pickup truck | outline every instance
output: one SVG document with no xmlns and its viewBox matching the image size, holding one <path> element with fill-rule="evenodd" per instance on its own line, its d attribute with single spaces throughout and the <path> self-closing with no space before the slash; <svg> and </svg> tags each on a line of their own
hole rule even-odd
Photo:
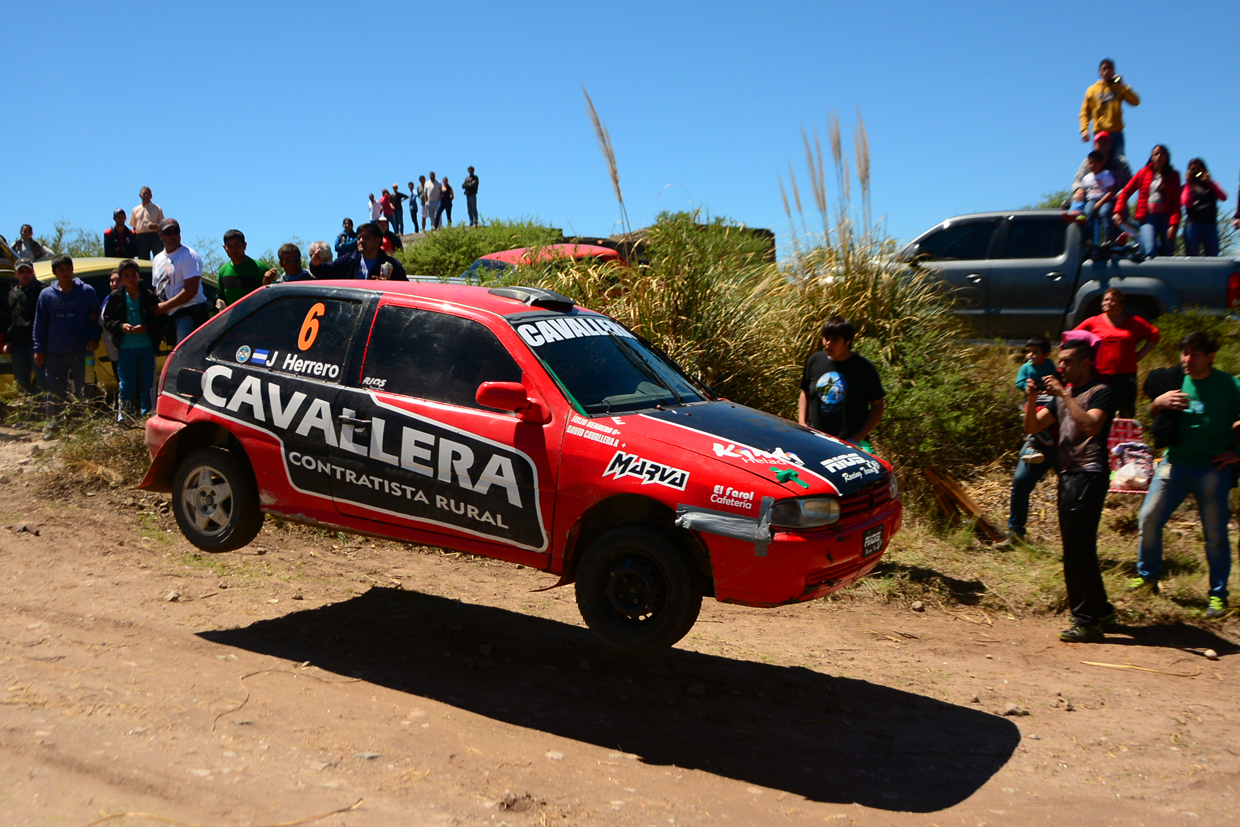
<svg viewBox="0 0 1240 827">
<path fill-rule="evenodd" d="M 972 214 L 950 218 L 919 236 L 902 250 L 898 260 L 933 272 L 953 294 L 956 312 L 967 318 L 981 337 L 1012 339 L 1038 335 L 1054 337 L 1100 311 L 1101 296 L 1111 286 L 1124 290 L 1128 311 L 1150 320 L 1165 312 L 1191 306 L 1222 316 L 1240 309 L 1240 262 L 1231 258 L 1163 257 L 1141 260 L 1128 248 L 1094 250 L 1092 243 L 1083 243 L 1083 226 L 1074 214 L 1050 209 Z"/>
</svg>

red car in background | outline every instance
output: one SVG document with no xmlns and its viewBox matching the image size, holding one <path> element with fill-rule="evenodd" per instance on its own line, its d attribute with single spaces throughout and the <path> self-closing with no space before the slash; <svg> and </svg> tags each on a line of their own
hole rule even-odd
<svg viewBox="0 0 1240 827">
<path fill-rule="evenodd" d="M 578 260 L 596 263 L 614 263 L 620 266 L 628 266 L 627 259 L 616 250 L 605 246 L 580 243 L 558 243 L 540 247 L 522 248 L 488 254 L 477 259 L 462 275 L 464 280 L 476 282 L 487 276 L 493 277 L 518 266 L 568 260 Z"/>
<path fill-rule="evenodd" d="M 307 281 L 261 288 L 213 318 L 177 347 L 165 364 L 156 413 L 145 426 L 153 462 L 141 487 L 172 493 L 173 512 L 184 535 L 201 550 L 230 551 L 248 544 L 261 529 L 264 511 L 291 520 L 493 557 L 558 574 L 562 585 L 575 581 L 578 606 L 589 628 L 619 651 L 642 655 L 674 645 L 695 623 L 703 595 L 754 607 L 810 600 L 843 587 L 872 570 L 901 523 L 901 507 L 890 465 L 835 438 L 719 398 L 658 350 L 610 318 L 581 308 L 565 297 L 543 289 L 384 282 Z"/>
</svg>

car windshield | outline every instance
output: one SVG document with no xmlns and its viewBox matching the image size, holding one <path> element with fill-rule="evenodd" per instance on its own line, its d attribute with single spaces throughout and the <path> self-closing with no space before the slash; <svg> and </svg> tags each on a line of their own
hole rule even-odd
<svg viewBox="0 0 1240 827">
<path fill-rule="evenodd" d="M 481 282 L 504 275 L 506 271 L 514 269 L 513 265 L 498 260 L 481 258 L 474 261 L 467 270 L 463 272 L 462 278 L 469 282 Z"/>
<path fill-rule="evenodd" d="M 553 376 L 574 405 L 585 415 L 606 415 L 701 402 L 712 398 L 708 389 L 688 376 L 665 355 L 618 324 L 601 316 L 564 316 L 557 314 L 538 319 L 524 318 L 514 321 L 515 328 Z"/>
</svg>

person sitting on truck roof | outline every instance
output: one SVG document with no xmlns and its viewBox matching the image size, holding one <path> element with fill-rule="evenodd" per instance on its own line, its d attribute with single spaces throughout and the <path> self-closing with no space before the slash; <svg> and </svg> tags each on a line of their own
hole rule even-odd
<svg viewBox="0 0 1240 827">
<path fill-rule="evenodd" d="M 1110 134 L 1104 131 L 1099 131 L 1094 137 L 1094 150 L 1103 153 L 1103 169 L 1111 173 L 1115 179 L 1116 191 L 1121 190 L 1131 180 L 1132 172 L 1126 157 L 1113 151 Z M 1084 187 L 1084 177 L 1093 170 L 1088 156 L 1082 162 L 1074 178 L 1072 186 L 1073 190 Z"/>
<path fill-rule="evenodd" d="M 1141 253 L 1147 257 L 1174 254 L 1176 230 L 1180 221 L 1181 185 L 1179 173 L 1171 165 L 1169 149 L 1161 143 L 1153 148 L 1148 162 L 1120 191 L 1113 220 L 1117 227 L 1128 199 L 1134 192 L 1138 192 L 1138 202 L 1134 218 L 1139 228 Z"/>
</svg>

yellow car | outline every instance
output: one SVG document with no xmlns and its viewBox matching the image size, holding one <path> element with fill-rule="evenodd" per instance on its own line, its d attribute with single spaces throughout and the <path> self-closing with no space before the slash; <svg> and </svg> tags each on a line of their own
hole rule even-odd
<svg viewBox="0 0 1240 827">
<path fill-rule="evenodd" d="M 109 276 L 123 260 L 121 258 L 74 258 L 74 275 L 94 289 L 101 302 L 110 294 Z M 93 367 L 88 364 L 86 371 L 86 385 L 96 386 L 99 393 L 116 394 L 118 383 L 115 366 L 101 341 L 96 351 Z M 9 291 L 16 283 L 11 249 L 4 245 L 0 250 L 0 301 L 6 301 Z M 49 260 L 34 262 L 35 277 L 47 286 L 56 281 Z M 11 384 L 13 380 L 11 357 L 4 353 L 0 358 L 0 386 Z M 206 274 L 201 283 L 211 307 L 214 307 L 216 295 L 216 279 L 214 274 Z M 166 344 L 162 344 L 156 355 L 156 376 L 160 375 L 164 361 L 171 349 Z M 138 259 L 142 282 L 151 283 L 151 261 Z M 4 331 L 0 331 L 1 339 Z"/>
</svg>

